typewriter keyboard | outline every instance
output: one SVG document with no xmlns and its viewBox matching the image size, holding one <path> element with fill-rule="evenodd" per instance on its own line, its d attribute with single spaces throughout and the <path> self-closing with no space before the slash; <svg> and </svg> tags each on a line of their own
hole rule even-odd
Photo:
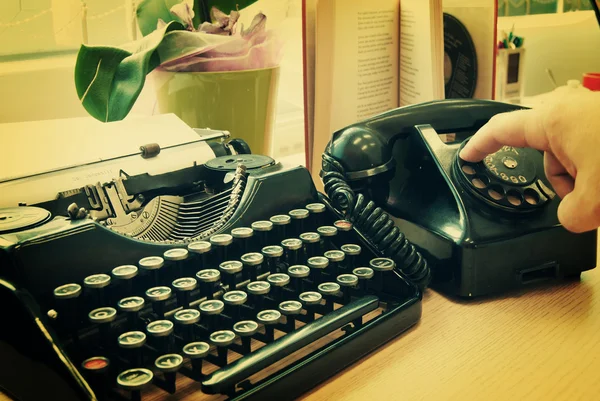
<svg viewBox="0 0 600 401">
<path fill-rule="evenodd" d="M 237 396 L 267 381 L 270 376 L 338 340 L 360 330 L 401 303 L 411 292 L 410 286 L 397 275 L 393 260 L 375 256 L 363 243 L 348 221 L 340 220 L 322 203 L 312 203 L 211 237 L 132 261 L 130 265 L 108 266 L 106 271 L 88 276 L 81 282 L 65 283 L 54 290 L 54 306 L 48 313 L 68 355 L 100 399 L 159 399 L 170 394 L 205 394 L 205 399 L 220 399 Z M 396 281 L 402 285 L 389 286 Z"/>
</svg>

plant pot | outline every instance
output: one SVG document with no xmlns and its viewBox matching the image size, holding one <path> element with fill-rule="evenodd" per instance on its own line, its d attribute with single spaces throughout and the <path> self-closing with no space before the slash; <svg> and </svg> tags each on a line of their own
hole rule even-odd
<svg viewBox="0 0 600 401">
<path fill-rule="evenodd" d="M 151 73 L 157 97 L 157 105 L 159 113 L 174 113 L 188 125 L 193 128 L 206 128 L 230 131 L 232 138 L 240 138 L 247 142 L 254 154 L 270 155 L 277 100 L 277 91 L 279 80 L 279 66 L 261 69 L 217 72 L 172 72 L 156 69 Z"/>
</svg>

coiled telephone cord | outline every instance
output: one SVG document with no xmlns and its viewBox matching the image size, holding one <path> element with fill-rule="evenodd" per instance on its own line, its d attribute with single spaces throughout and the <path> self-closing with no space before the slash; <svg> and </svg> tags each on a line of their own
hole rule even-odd
<svg viewBox="0 0 600 401">
<path fill-rule="evenodd" d="M 388 214 L 372 201 L 367 199 L 362 193 L 355 194 L 344 178 L 344 167 L 335 159 L 325 153 L 322 157 L 325 166 L 329 167 L 332 171 L 323 172 L 322 178 L 325 192 L 335 208 L 346 214 L 345 218 L 352 223 L 357 230 L 383 255 L 393 260 L 403 275 L 422 290 L 429 285 L 431 278 L 431 271 L 426 261 L 394 223 Z"/>
</svg>

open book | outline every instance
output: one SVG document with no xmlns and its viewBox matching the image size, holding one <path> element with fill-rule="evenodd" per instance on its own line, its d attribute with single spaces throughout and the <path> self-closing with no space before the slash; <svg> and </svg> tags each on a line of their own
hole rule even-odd
<svg viewBox="0 0 600 401">
<path fill-rule="evenodd" d="M 306 162 L 317 183 L 321 164 L 321 155 L 333 132 L 351 124 L 397 107 L 428 101 L 452 97 L 493 98 L 496 43 L 497 0 L 303 0 L 303 36 Z M 463 40 L 465 32 L 471 40 Z"/>
</svg>

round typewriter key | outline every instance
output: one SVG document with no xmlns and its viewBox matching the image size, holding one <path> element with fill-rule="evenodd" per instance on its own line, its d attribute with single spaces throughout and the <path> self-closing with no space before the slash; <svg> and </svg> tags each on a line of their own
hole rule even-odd
<svg viewBox="0 0 600 401">
<path fill-rule="evenodd" d="M 183 357 L 177 354 L 165 354 L 167 355 L 162 355 L 158 357 L 155 361 L 155 367 L 159 370 L 167 373 L 172 372 L 176 372 L 181 366 L 183 362 Z"/>
<path fill-rule="evenodd" d="M 286 250 L 298 250 L 302 248 L 303 243 L 300 239 L 294 238 L 289 238 L 282 241 L 281 244 Z"/>
<path fill-rule="evenodd" d="M 281 317 L 281 313 L 279 311 L 275 310 L 262 310 L 264 311 L 260 311 L 257 315 L 257 321 L 265 325 L 273 325 L 279 323 Z"/>
<path fill-rule="evenodd" d="M 338 231 L 339 232 L 347 232 L 352 230 L 353 226 L 353 225 L 350 221 L 344 220 L 338 220 L 334 222 L 334 226 Z"/>
<path fill-rule="evenodd" d="M 286 237 L 286 228 L 291 222 L 290 216 L 286 215 L 275 215 L 270 218 L 270 220 L 273 224 L 276 238 L 280 239 Z"/>
<path fill-rule="evenodd" d="M 241 256 L 241 260 L 245 266 L 244 273 L 244 279 L 247 280 L 256 281 L 257 279 L 259 270 L 263 270 L 261 266 L 264 260 L 264 256 L 260 253 L 256 252 L 251 252 L 253 253 L 248 253 Z"/>
<path fill-rule="evenodd" d="M 80 285 L 75 283 L 67 284 L 58 287 L 54 289 L 54 297 L 57 299 L 70 299 L 78 297 L 82 293 L 82 289 Z"/>
<path fill-rule="evenodd" d="M 225 293 L 222 298 L 224 303 L 228 305 L 240 305 L 244 304 L 247 300 L 247 295 L 244 291 L 236 290 L 234 291 L 230 291 Z"/>
<path fill-rule="evenodd" d="M 358 257 L 361 253 L 362 249 L 359 245 L 353 244 L 344 244 L 339 248 L 344 252 L 346 256 L 345 268 L 349 270 L 354 269 Z"/>
<path fill-rule="evenodd" d="M 262 220 L 251 223 L 251 227 L 256 233 L 258 239 L 258 243 L 257 245 L 261 248 L 269 244 L 270 243 L 269 238 L 269 234 L 273 227 L 273 223 L 270 221 Z"/>
<path fill-rule="evenodd" d="M 119 300 L 117 305 L 120 310 L 126 312 L 137 312 L 143 308 L 145 303 L 144 299 L 138 296 L 134 296 L 125 298 Z"/>
<path fill-rule="evenodd" d="M 234 324 L 233 329 L 234 332 L 241 337 L 245 337 L 254 335 L 258 329 L 258 325 L 255 321 L 249 320 L 243 320 L 245 321 L 240 321 Z"/>
<path fill-rule="evenodd" d="M 331 250 L 324 253 L 324 256 L 329 260 L 330 266 L 329 273 L 334 276 L 336 276 L 341 268 L 341 262 L 343 262 L 346 256 L 344 252 L 339 250 Z"/>
<path fill-rule="evenodd" d="M 271 245 L 262 248 L 262 252 L 267 260 L 267 270 L 270 272 L 278 272 L 279 268 L 279 262 L 280 258 L 283 254 L 284 251 L 282 247 L 277 245 Z"/>
<path fill-rule="evenodd" d="M 323 224 L 324 217 L 324 213 L 327 209 L 323 203 L 312 203 L 307 205 L 306 204 L 306 208 L 310 213 L 309 223 L 310 225 L 310 229 L 315 229 Z"/>
<path fill-rule="evenodd" d="M 322 237 L 332 237 L 338 234 L 338 229 L 334 226 L 320 226 L 317 230 L 318 234 Z"/>
<path fill-rule="evenodd" d="M 286 264 L 291 265 L 298 264 L 300 260 L 300 251 L 303 247 L 303 243 L 300 239 L 296 238 L 290 238 L 284 239 L 281 243 L 281 245 L 285 250 L 286 255 L 285 256 Z"/>
<path fill-rule="evenodd" d="M 392 259 L 386 258 L 375 258 L 371 260 L 369 264 L 372 269 L 376 271 L 389 271 L 394 269 L 395 267 L 395 263 Z"/>
<path fill-rule="evenodd" d="M 189 243 L 187 247 L 188 251 L 197 254 L 202 254 L 207 253 L 211 251 L 211 243 L 206 241 L 199 241 L 195 242 Z"/>
<path fill-rule="evenodd" d="M 336 283 L 330 282 L 326 282 L 318 285 L 318 289 L 321 294 L 326 295 L 332 295 L 338 293 L 340 290 L 340 285 Z"/>
<path fill-rule="evenodd" d="M 208 343 L 204 342 L 193 342 L 186 344 L 183 348 L 183 352 L 188 358 L 193 359 L 197 359 L 206 357 L 210 351 L 210 347 Z"/>
<path fill-rule="evenodd" d="M 184 308 L 188 308 L 190 300 L 190 292 L 197 288 L 197 280 L 191 277 L 183 277 L 177 279 L 172 282 L 172 286 L 177 290 L 177 295 L 178 305 Z"/>
<path fill-rule="evenodd" d="M 196 277 L 202 282 L 207 283 L 212 283 L 220 281 L 220 273 L 218 270 L 214 269 L 205 269 L 196 273 Z"/>
<path fill-rule="evenodd" d="M 359 268 L 355 268 L 352 272 L 355 276 L 357 276 L 359 280 L 367 280 L 372 278 L 374 274 L 374 270 L 368 267 L 357 267 Z"/>
<path fill-rule="evenodd" d="M 138 272 L 138 267 L 134 265 L 123 265 L 121 266 L 116 267 L 112 270 L 112 274 L 115 278 L 123 280 L 127 280 L 131 279 L 136 276 L 137 276 Z"/>
<path fill-rule="evenodd" d="M 239 258 L 242 254 L 248 253 L 251 248 L 252 244 L 252 238 L 254 234 L 254 229 L 247 227 L 239 227 L 232 230 L 231 233 L 232 237 L 234 238 L 236 250 L 235 258 Z"/>
<path fill-rule="evenodd" d="M 216 315 L 220 314 L 223 310 L 224 308 L 224 304 L 222 301 L 218 300 L 208 300 L 203 302 L 199 305 L 199 309 L 203 314 L 210 315 Z"/>
<path fill-rule="evenodd" d="M 209 339 L 213 344 L 219 347 L 225 347 L 230 345 L 235 339 L 235 332 L 228 330 L 219 330 L 210 334 Z"/>
<path fill-rule="evenodd" d="M 309 217 L 309 211 L 306 209 L 294 209 L 289 212 L 290 217 L 295 220 L 301 220 L 305 219 Z"/>
<path fill-rule="evenodd" d="M 174 318 L 176 322 L 182 325 L 191 325 L 197 323 L 200 319 L 200 312 L 195 309 L 183 309 L 178 311 L 174 314 Z"/>
<path fill-rule="evenodd" d="M 308 222 L 307 220 L 309 216 L 309 211 L 306 209 L 294 209 L 288 213 L 292 220 L 290 231 L 289 235 L 297 236 L 304 232 L 307 228 Z"/>
<path fill-rule="evenodd" d="M 307 244 L 312 243 L 317 243 L 319 242 L 321 237 L 318 233 L 312 232 L 305 232 L 307 233 L 303 233 L 299 236 L 302 241 Z"/>
<path fill-rule="evenodd" d="M 336 281 L 341 287 L 345 287 L 343 294 L 343 303 L 346 304 L 350 301 L 351 297 L 351 289 L 356 287 L 359 281 L 358 277 L 353 274 L 342 274 L 336 277 Z"/>
<path fill-rule="evenodd" d="M 290 301 L 285 301 L 280 303 L 279 305 L 279 309 L 283 315 L 293 315 L 300 314 L 300 313 L 302 309 L 302 305 L 300 302 L 293 300 L 288 300 Z"/>
<path fill-rule="evenodd" d="M 311 213 L 315 213 L 317 214 L 325 212 L 326 208 L 326 206 L 322 203 L 313 203 L 306 205 L 306 209 Z"/>
<path fill-rule="evenodd" d="M 150 335 L 157 337 L 162 337 L 169 336 L 173 331 L 174 326 L 172 322 L 168 320 L 158 320 L 152 322 L 147 325 L 146 330 Z"/>
<path fill-rule="evenodd" d="M 126 390 L 130 391 L 134 391 L 139 390 L 150 383 L 153 379 L 153 374 L 151 370 L 143 368 L 133 368 L 120 373 L 117 378 L 117 382 L 120 387 Z"/>
<path fill-rule="evenodd" d="M 99 288 L 103 288 L 109 285 L 111 281 L 111 277 L 106 274 L 95 274 L 86 277 L 83 282 L 85 287 L 90 288 L 98 289 Z"/>
<path fill-rule="evenodd" d="M 311 270 L 311 277 L 313 282 L 318 284 L 322 282 L 323 278 L 323 270 L 329 266 L 329 259 L 325 257 L 321 256 L 316 256 L 308 259 L 307 263 Z"/>
<path fill-rule="evenodd" d="M 163 286 L 159 286 L 157 287 L 153 287 L 147 290 L 145 294 L 148 299 L 153 302 L 162 301 L 166 300 L 170 297 L 172 292 L 170 287 Z"/>
<path fill-rule="evenodd" d="M 307 291 L 309 292 L 304 292 L 299 295 L 299 297 L 300 301 L 304 303 L 305 305 L 310 306 L 320 304 L 320 303 L 322 299 L 322 295 L 318 292 L 312 291 Z"/>
<path fill-rule="evenodd" d="M 105 323 L 109 323 L 115 320 L 117 311 L 111 307 L 101 307 L 103 308 L 98 308 L 91 311 L 88 315 L 90 322 L 95 323 L 101 324 Z"/>
<path fill-rule="evenodd" d="M 118 338 L 118 343 L 120 348 L 127 349 L 141 348 L 146 342 L 146 336 L 144 332 L 138 331 L 132 331 L 121 334 Z"/>
<path fill-rule="evenodd" d="M 210 239 L 210 241 L 214 248 L 215 248 L 217 260 L 219 261 L 228 260 L 228 247 L 233 243 L 233 237 L 229 234 L 219 234 L 213 235 Z"/>
<path fill-rule="evenodd" d="M 320 253 L 320 245 L 321 237 L 319 233 L 313 232 L 307 232 L 306 233 L 302 233 L 299 237 L 305 245 L 306 254 L 306 258 L 310 258 L 316 256 Z"/>
<path fill-rule="evenodd" d="M 236 288 L 236 275 L 243 270 L 243 266 L 242 262 L 238 261 L 226 261 L 219 264 L 219 269 L 224 273 L 225 277 L 225 283 L 228 287 L 228 289 L 233 290 Z"/>
<path fill-rule="evenodd" d="M 86 371 L 95 372 L 102 372 L 107 370 L 110 364 L 109 360 L 107 358 L 100 356 L 96 356 L 87 359 L 82 362 L 82 366 Z"/>
<path fill-rule="evenodd" d="M 273 286 L 280 287 L 286 286 L 290 282 L 290 278 L 287 274 L 283 273 L 274 273 L 276 274 L 271 274 L 267 277 L 267 281 Z"/>
<path fill-rule="evenodd" d="M 270 283 L 266 281 L 253 281 L 255 282 L 250 282 L 246 287 L 246 291 L 251 294 L 256 295 L 262 295 L 267 294 L 270 290 Z"/>
<path fill-rule="evenodd" d="M 170 249 L 164 252 L 163 256 L 165 260 L 172 261 L 179 261 L 186 260 L 188 257 L 188 250 L 184 248 L 176 248 L 174 249 Z"/>
<path fill-rule="evenodd" d="M 308 278 L 310 274 L 310 267 L 303 265 L 293 265 L 288 268 L 287 273 L 291 278 L 293 287 L 296 292 L 300 293 L 304 291 L 304 278 Z"/>
<path fill-rule="evenodd" d="M 164 260 L 162 257 L 154 256 L 150 256 L 152 257 L 148 257 L 142 258 L 139 262 L 140 269 L 141 268 L 147 270 L 156 270 L 162 268 L 164 265 Z"/>
</svg>

